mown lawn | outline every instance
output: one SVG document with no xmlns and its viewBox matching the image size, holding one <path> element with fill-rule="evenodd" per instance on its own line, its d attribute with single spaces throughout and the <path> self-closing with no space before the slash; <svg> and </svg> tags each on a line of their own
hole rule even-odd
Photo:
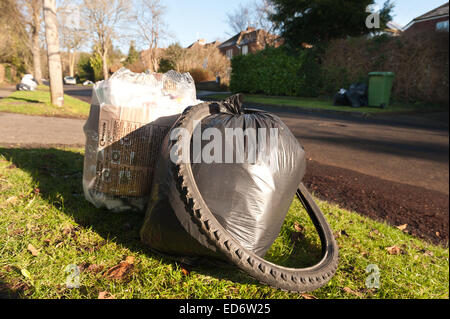
<svg viewBox="0 0 450 319">
<path fill-rule="evenodd" d="M 27 298 L 98 298 L 99 294 L 119 298 L 377 298 L 449 298 L 449 279 L 448 248 L 435 246 L 414 238 L 394 227 L 373 221 L 325 202 L 318 202 L 335 232 L 340 249 L 340 263 L 336 275 L 326 286 L 307 295 L 283 292 L 258 283 L 234 268 L 220 268 L 216 266 L 186 267 L 167 258 L 152 253 L 138 239 L 143 216 L 139 214 L 115 214 L 94 207 L 84 200 L 81 184 L 83 159 L 83 151 L 79 149 L 26 149 L 0 148 L 0 296 Z M 293 203 L 279 236 L 266 257 L 284 265 L 310 266 L 319 256 L 319 243 L 312 226 L 297 200 Z M 366 287 L 366 280 L 376 273 L 365 273 L 368 265 L 376 265 L 380 272 L 380 289 Z M 70 269 L 80 269 L 79 288 L 67 288 L 67 279 L 71 277 Z M 294 227 L 296 223 L 304 227 L 303 235 L 293 242 Z"/>
<path fill-rule="evenodd" d="M 372 107 L 367 107 L 355 108 L 347 106 L 333 106 L 333 100 L 324 98 L 311 98 L 297 97 L 275 96 L 271 96 L 251 94 L 244 94 L 244 102 L 251 104 L 251 103 L 260 104 L 262 105 L 295 107 L 312 110 L 324 110 L 346 112 L 352 112 L 364 114 L 398 113 L 421 112 L 448 111 L 448 107 L 446 108 L 442 106 L 433 105 L 398 103 L 393 103 L 386 108 L 385 109 Z M 212 100 L 222 100 L 231 95 L 229 94 L 214 94 L 206 96 L 206 98 Z"/>
<path fill-rule="evenodd" d="M 0 100 L 0 112 L 7 112 L 34 115 L 55 116 L 81 118 L 87 118 L 89 111 L 89 104 L 78 99 L 65 95 L 64 96 L 64 107 L 58 107 L 51 104 L 49 87 L 41 85 L 34 91 L 16 91 L 9 96 Z"/>
</svg>

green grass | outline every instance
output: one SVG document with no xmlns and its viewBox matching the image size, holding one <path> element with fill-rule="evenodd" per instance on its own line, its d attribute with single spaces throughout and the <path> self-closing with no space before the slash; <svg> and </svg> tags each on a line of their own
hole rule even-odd
<svg viewBox="0 0 450 319">
<path fill-rule="evenodd" d="M 192 268 L 189 275 L 184 276 L 179 264 L 167 258 L 152 253 L 138 238 L 143 216 L 139 214 L 114 214 L 102 209 L 97 209 L 84 200 L 81 184 L 83 160 L 83 151 L 78 149 L 28 149 L 0 148 L 0 294 L 25 298 L 97 298 L 100 291 L 107 291 L 118 298 L 303 298 L 300 294 L 283 292 L 258 283 L 234 268 L 221 268 L 206 266 Z M 326 286 L 311 293 L 318 298 L 449 298 L 449 279 L 448 248 L 435 246 L 412 237 L 393 227 L 368 219 L 325 202 L 318 202 L 334 231 L 346 231 L 336 239 L 340 247 L 340 262 L 336 275 Z M 319 242 L 312 225 L 298 201 L 294 201 L 279 236 L 265 258 L 289 266 L 305 266 L 313 264 L 319 258 Z M 68 289 L 65 284 L 68 275 L 65 271 L 67 265 L 93 264 L 103 266 L 102 272 L 81 271 L 79 288 Z M 129 277 L 122 281 L 105 278 L 104 272 L 122 261 L 127 256 L 135 257 L 134 268 Z M 376 264 L 380 271 L 380 289 L 366 289 L 366 266 Z M 296 221 L 305 227 L 305 237 L 293 245 L 290 238 Z M 391 256 L 385 248 L 398 245 L 405 253 Z M 30 243 L 40 252 L 34 257 L 27 248 Z"/>
<path fill-rule="evenodd" d="M 0 99 L 0 112 L 7 112 L 31 115 L 57 116 L 64 117 L 87 118 L 89 111 L 89 104 L 78 99 L 65 95 L 64 96 L 64 107 L 58 107 L 51 104 L 49 88 L 41 84 L 35 91 L 16 91 L 9 96 L 3 99 Z"/>
<path fill-rule="evenodd" d="M 395 102 L 385 109 L 380 108 L 368 107 L 354 108 L 347 106 L 333 106 L 333 100 L 325 98 L 284 97 L 282 96 L 270 96 L 251 94 L 244 94 L 244 102 L 248 103 L 252 103 L 283 107 L 283 106 L 303 108 L 304 109 L 328 110 L 344 112 L 352 112 L 364 114 L 400 113 L 421 112 L 444 111 L 448 111 L 448 105 L 446 108 L 442 106 L 437 105 L 411 104 Z M 229 94 L 214 94 L 206 96 L 208 99 L 217 100 L 222 100 L 231 95 Z"/>
</svg>

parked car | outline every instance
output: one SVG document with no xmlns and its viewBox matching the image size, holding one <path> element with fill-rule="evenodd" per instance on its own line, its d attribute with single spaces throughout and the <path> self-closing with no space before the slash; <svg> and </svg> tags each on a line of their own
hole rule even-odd
<svg viewBox="0 0 450 319">
<path fill-rule="evenodd" d="M 68 85 L 68 84 L 72 85 L 76 85 L 77 83 L 76 79 L 73 77 L 69 76 L 65 76 L 64 79 L 64 84 Z"/>
<path fill-rule="evenodd" d="M 87 81 L 83 82 L 83 86 L 92 85 L 95 83 L 89 80 L 85 80 Z"/>
</svg>

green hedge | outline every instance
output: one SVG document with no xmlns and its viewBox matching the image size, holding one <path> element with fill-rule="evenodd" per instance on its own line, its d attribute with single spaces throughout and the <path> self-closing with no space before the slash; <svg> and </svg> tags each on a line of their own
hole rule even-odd
<svg viewBox="0 0 450 319">
<path fill-rule="evenodd" d="M 269 47 L 254 54 L 237 56 L 232 59 L 232 70 L 230 82 L 230 89 L 234 92 L 259 93 L 270 95 L 301 96 L 309 97 L 318 95 L 321 86 L 320 71 L 320 67 L 317 58 L 317 53 L 313 50 L 305 50 L 291 51 L 284 47 L 275 48 Z"/>
</svg>

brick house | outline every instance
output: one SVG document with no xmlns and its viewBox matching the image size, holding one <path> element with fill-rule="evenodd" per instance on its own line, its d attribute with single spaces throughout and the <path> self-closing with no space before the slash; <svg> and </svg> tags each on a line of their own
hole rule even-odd
<svg viewBox="0 0 450 319">
<path fill-rule="evenodd" d="M 242 31 L 231 38 L 225 41 L 217 47 L 221 50 L 220 51 L 230 59 L 235 56 L 242 54 L 244 55 L 256 52 L 265 48 L 266 45 L 272 45 L 276 47 L 280 46 L 283 42 L 283 39 L 264 30 L 260 29 L 256 30 L 257 29 L 249 27 L 244 31 Z"/>
<path fill-rule="evenodd" d="M 449 31 L 449 2 L 438 7 L 414 19 L 404 27 L 404 33 L 408 34 L 420 32 Z"/>
</svg>

